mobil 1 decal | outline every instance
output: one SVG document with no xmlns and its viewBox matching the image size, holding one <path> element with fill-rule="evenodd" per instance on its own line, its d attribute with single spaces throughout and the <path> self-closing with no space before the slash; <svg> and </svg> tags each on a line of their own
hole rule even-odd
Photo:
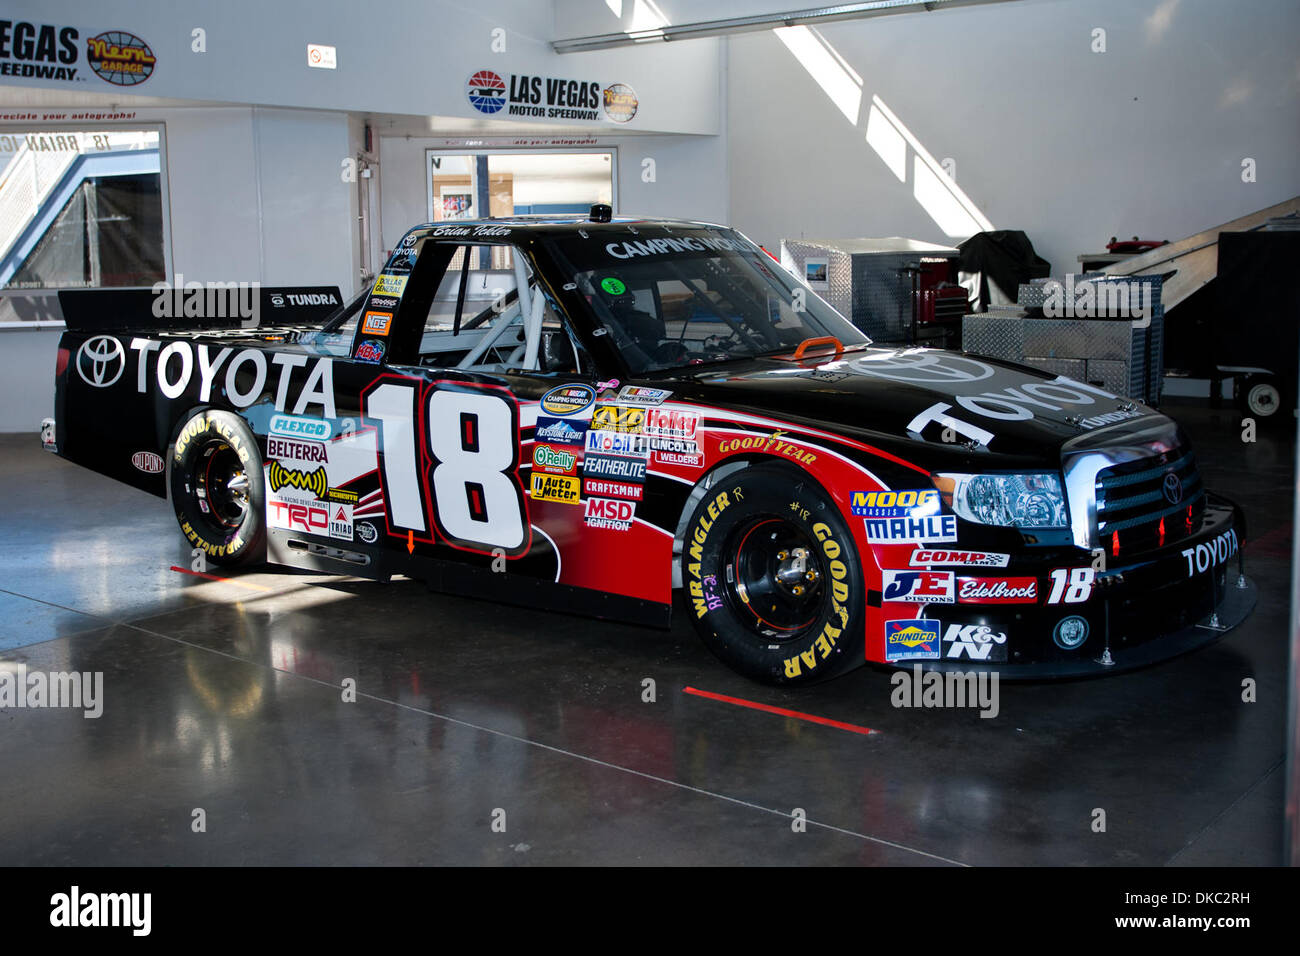
<svg viewBox="0 0 1300 956">
<path fill-rule="evenodd" d="M 379 429 L 378 460 L 389 533 L 413 542 L 443 543 L 461 550 L 518 557 L 529 551 L 531 532 L 523 487 L 519 478 L 519 418 L 517 404 L 507 390 L 492 386 L 477 386 L 456 382 L 433 382 L 396 374 L 383 374 L 362 391 L 362 421 Z"/>
</svg>

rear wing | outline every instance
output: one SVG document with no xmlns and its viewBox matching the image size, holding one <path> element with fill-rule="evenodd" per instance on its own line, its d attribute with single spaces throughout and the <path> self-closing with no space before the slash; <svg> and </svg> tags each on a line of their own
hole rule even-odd
<svg viewBox="0 0 1300 956">
<path fill-rule="evenodd" d="M 155 291 L 151 288 L 73 289 L 59 291 L 58 300 L 67 329 L 75 331 L 157 330 L 164 331 L 274 327 L 323 324 L 344 305 L 338 286 L 284 287 L 264 287 L 250 283 L 192 283 L 185 287 Z"/>
</svg>

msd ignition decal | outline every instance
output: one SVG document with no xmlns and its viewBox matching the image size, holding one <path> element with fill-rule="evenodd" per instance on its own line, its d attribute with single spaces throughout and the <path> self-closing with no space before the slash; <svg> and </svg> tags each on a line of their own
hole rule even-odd
<svg viewBox="0 0 1300 956">
<path fill-rule="evenodd" d="M 538 416 L 533 437 L 537 441 L 544 441 L 582 448 L 588 433 L 587 429 L 588 423 L 582 420 L 569 420 L 543 417 Z"/>
<path fill-rule="evenodd" d="M 578 454 L 562 446 L 558 447 L 543 443 L 534 445 L 532 459 L 534 472 L 543 472 L 551 474 L 574 476 L 577 470 Z"/>
<path fill-rule="evenodd" d="M 1237 554 L 1239 545 L 1235 530 L 1231 529 L 1218 535 L 1209 542 L 1198 544 L 1193 548 L 1183 549 L 1181 553 L 1187 563 L 1187 577 L 1192 577 L 1196 574 L 1205 572 L 1224 563 Z"/>
<path fill-rule="evenodd" d="M 940 658 L 940 621 L 925 619 L 885 621 L 885 655 L 887 661 L 922 660 L 932 660 Z"/>
<path fill-rule="evenodd" d="M 527 552 L 532 540 L 524 490 L 519 477 L 519 409 L 507 389 L 456 382 L 430 382 L 407 376 L 384 373 L 362 391 L 362 420 L 379 431 L 379 469 L 387 531 L 405 540 L 412 551 L 416 542 L 443 543 L 461 550 L 514 558 Z M 533 475 L 536 480 L 579 481 L 561 476 Z"/>
<path fill-rule="evenodd" d="M 909 564 L 913 567 L 927 567 L 935 565 L 956 565 L 968 567 L 1006 567 L 1010 558 L 1009 554 L 975 551 L 927 549 L 915 549 L 909 557 Z"/>
<path fill-rule="evenodd" d="M 231 347 L 218 347 L 178 340 L 165 345 L 157 340 L 133 338 L 129 346 L 137 355 L 136 390 L 146 394 L 149 384 L 149 358 L 157 352 L 154 377 L 159 392 L 168 399 L 179 399 L 197 376 L 198 401 L 205 404 L 211 400 L 215 382 L 223 382 L 225 398 L 237 409 L 247 408 L 257 402 L 274 381 L 276 411 L 300 415 L 311 406 L 320 406 L 326 419 L 335 417 L 335 407 L 332 360 L 295 353 L 269 353 L 260 349 L 243 349 L 237 352 Z M 307 370 L 306 380 L 297 388 L 292 388 L 295 369 Z"/>
<path fill-rule="evenodd" d="M 943 656 L 947 659 L 957 659 L 965 657 L 973 660 L 995 662 L 1003 662 L 1007 660 L 1007 634 L 994 632 L 990 627 L 983 625 L 974 625 L 950 624 L 943 635 L 942 642 L 944 650 Z"/>
<path fill-rule="evenodd" d="M 592 387 L 582 384 L 571 384 L 556 387 L 545 394 L 541 400 L 541 410 L 547 415 L 557 418 L 562 418 L 578 415 L 590 408 L 595 400 L 595 391 Z"/>
<path fill-rule="evenodd" d="M 1010 577 L 1006 578 L 984 577 L 963 577 L 957 579 L 957 602 L 985 604 L 1036 603 L 1038 598 L 1037 579 L 1032 577 Z"/>
<path fill-rule="evenodd" d="M 927 604 L 932 603 L 950 604 L 954 602 L 954 576 L 951 572 L 882 570 L 882 601 L 887 602 L 901 602 Z"/>
<path fill-rule="evenodd" d="M 585 509 L 584 521 L 587 527 L 621 531 L 630 530 L 635 512 L 635 505 L 632 501 L 601 498 L 589 498 L 584 501 Z"/>
</svg>

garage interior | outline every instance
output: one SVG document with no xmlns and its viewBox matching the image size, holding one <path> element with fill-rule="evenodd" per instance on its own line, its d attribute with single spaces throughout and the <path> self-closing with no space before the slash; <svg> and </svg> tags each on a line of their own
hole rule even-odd
<svg viewBox="0 0 1300 956">
<path fill-rule="evenodd" d="M 1275 866 L 1293 862 L 1294 772 L 1297 293 L 1291 280 L 1300 232 L 1300 9 L 1285 0 L 1145 0 L 858 3 L 830 18 L 763 0 L 696 5 L 672 0 L 516 0 L 486 13 L 439 0 L 386 5 L 387 30 L 358 31 L 354 9 L 336 0 L 265 5 L 236 0 L 196 16 L 158 0 L 129 5 L 21 0 L 0 45 L 0 140 L 0 671 L 103 672 L 104 713 L 2 706 L 0 865 L 470 865 Z M 54 366 L 64 323 L 59 291 L 209 281 L 329 289 L 346 302 L 369 287 L 412 225 L 526 215 L 583 216 L 597 203 L 615 214 L 732 224 L 880 343 L 961 349 L 1096 383 L 1170 414 L 1192 438 L 1205 486 L 1235 501 L 1247 516 L 1244 567 L 1259 595 L 1252 617 L 1218 642 L 1156 665 L 1099 679 L 1003 682 L 996 720 L 968 708 L 901 708 L 891 703 L 890 669 L 874 664 L 812 688 L 763 687 L 725 668 L 696 637 L 680 600 L 669 631 L 435 592 L 402 576 L 386 583 L 271 566 L 233 573 L 198 565 L 168 508 L 154 497 L 42 451 L 39 424 L 54 413 Z M 1151 324 L 1114 336 L 1043 311 L 1045 280 L 1086 274 L 1151 282 L 1158 300 Z M 482 71 L 528 78 L 599 76 L 635 97 L 594 115 L 510 115 L 472 79 Z M 150 44 L 144 80 L 38 73 L 41 24 L 86 38 L 122 29 Z"/>
</svg>

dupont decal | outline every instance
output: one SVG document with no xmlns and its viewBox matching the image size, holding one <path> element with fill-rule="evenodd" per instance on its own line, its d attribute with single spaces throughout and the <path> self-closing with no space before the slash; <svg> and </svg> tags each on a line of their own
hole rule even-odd
<svg viewBox="0 0 1300 956">
<path fill-rule="evenodd" d="M 935 660 L 940 658 L 940 633 L 941 623 L 935 620 L 923 619 L 885 621 L 885 656 L 887 661 L 922 660 Z"/>
<path fill-rule="evenodd" d="M 583 460 L 583 473 L 586 478 L 617 479 L 630 482 L 645 482 L 647 464 L 644 460 L 620 456 L 612 456 L 593 453 L 588 451 Z"/>
<path fill-rule="evenodd" d="M 954 604 L 954 576 L 953 572 L 882 570 L 882 601 L 887 602 L 900 602 L 926 604 L 933 603 Z"/>
<path fill-rule="evenodd" d="M 578 478 L 537 472 L 533 472 L 531 476 L 530 490 L 533 501 L 550 501 L 573 505 L 580 504 L 580 482 Z"/>
<path fill-rule="evenodd" d="M 533 453 L 533 470 L 547 473 L 572 476 L 576 474 L 578 459 L 578 453 L 563 446 L 556 447 L 545 443 L 539 443 L 534 446 Z"/>
<path fill-rule="evenodd" d="M 914 567 L 953 565 L 969 567 L 1007 567 L 1009 560 L 1009 554 L 988 552 L 929 549 L 915 549 L 909 557 L 909 564 Z"/>
<path fill-rule="evenodd" d="M 1187 576 L 1192 578 L 1195 574 L 1204 573 L 1226 562 L 1238 553 L 1238 539 L 1234 529 L 1220 534 L 1209 542 L 1196 545 L 1194 548 L 1182 549 L 1181 554 L 1187 562 Z"/>
<path fill-rule="evenodd" d="M 1005 578 L 983 577 L 962 577 L 957 580 L 957 603 L 1002 604 L 1035 604 L 1038 598 L 1037 579 L 1033 577 L 1011 577 Z"/>
<path fill-rule="evenodd" d="M 363 319 L 362 330 L 363 335 L 371 335 L 383 337 L 389 334 L 393 318 L 392 313 L 387 312 L 367 311 Z"/>
<path fill-rule="evenodd" d="M 600 498 L 589 498 L 584 502 L 585 506 L 584 521 L 587 527 L 621 531 L 626 531 L 630 529 L 635 512 L 635 504 L 628 500 Z"/>
<path fill-rule="evenodd" d="M 864 523 L 868 540 L 872 543 L 883 544 L 946 542 L 955 542 L 957 538 L 956 515 L 939 515 L 921 518 L 865 518 Z"/>
<path fill-rule="evenodd" d="M 573 421 L 553 418 L 539 417 L 536 423 L 534 435 L 535 440 L 562 444 L 581 448 L 586 440 L 587 434 L 587 422 L 579 420 Z"/>
<path fill-rule="evenodd" d="M 162 457 L 151 451 L 139 451 L 132 455 L 131 461 L 133 466 L 139 471 L 146 474 L 158 474 L 164 470 L 164 463 Z"/>
<path fill-rule="evenodd" d="M 332 423 L 321 419 L 300 417 L 289 415 L 278 414 L 271 417 L 269 425 L 270 434 L 294 438 L 310 439 L 323 442 L 332 435 Z"/>
<path fill-rule="evenodd" d="M 124 87 L 136 86 L 146 81 L 152 74 L 156 65 L 156 58 L 148 44 L 142 39 L 128 32 L 113 30 L 88 38 L 86 54 L 88 64 L 93 72 L 111 84 Z"/>
<path fill-rule="evenodd" d="M 967 658 L 971 660 L 994 662 L 1005 662 L 1007 658 L 1007 637 L 1005 633 L 994 632 L 990 627 L 983 625 L 972 625 L 950 624 L 942 637 L 944 659 L 956 659 Z"/>
<path fill-rule="evenodd" d="M 920 490 L 853 492 L 851 498 L 851 511 L 855 516 L 866 517 L 921 517 L 938 513 L 940 506 L 938 490 L 933 489 Z"/>
<path fill-rule="evenodd" d="M 372 295 L 376 295 L 400 297 L 403 293 L 408 280 L 406 275 L 379 274 L 372 290 Z"/>
<path fill-rule="evenodd" d="M 541 409 L 549 416 L 561 418 L 580 414 L 592 406 L 595 400 L 595 391 L 592 387 L 582 384 L 571 384 L 556 387 L 545 394 L 541 400 Z"/>
</svg>

